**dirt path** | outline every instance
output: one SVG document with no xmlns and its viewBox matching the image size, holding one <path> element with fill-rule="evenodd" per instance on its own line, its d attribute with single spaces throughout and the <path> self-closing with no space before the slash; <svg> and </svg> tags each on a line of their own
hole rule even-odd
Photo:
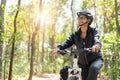
<svg viewBox="0 0 120 80">
<path fill-rule="evenodd" d="M 33 76 L 33 79 L 31 80 L 60 80 L 60 78 L 59 74 L 46 73 L 45 73 L 39 77 L 37 76 Z M 26 79 L 24 78 L 20 78 L 17 80 L 27 80 L 27 77 Z"/>
<path fill-rule="evenodd" d="M 61 75 L 57 74 L 52 73 L 54 74 L 50 73 L 45 73 L 39 77 L 37 76 L 33 76 L 33 79 L 31 80 L 60 80 L 60 76 Z M 28 80 L 24 78 L 19 78 L 21 79 L 17 79 L 20 80 Z M 97 80 L 103 80 L 103 79 L 98 78 Z M 104 79 L 104 80 L 108 80 L 109 79 Z"/>
<path fill-rule="evenodd" d="M 52 74 L 46 73 L 42 75 L 41 76 L 39 79 L 35 79 L 35 76 L 33 80 L 61 80 L 58 78 L 60 78 L 59 74 Z"/>
<path fill-rule="evenodd" d="M 34 75 L 33 80 L 60 80 L 60 78 L 59 74 L 52 74 L 46 73 L 44 74 L 40 77 L 35 77 Z M 98 78 L 97 80 L 103 80 L 99 78 Z"/>
</svg>

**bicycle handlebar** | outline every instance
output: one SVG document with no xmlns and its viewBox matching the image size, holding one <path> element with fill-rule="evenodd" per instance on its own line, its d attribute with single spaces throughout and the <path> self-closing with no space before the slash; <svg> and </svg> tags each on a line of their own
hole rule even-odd
<svg viewBox="0 0 120 80">
<path fill-rule="evenodd" d="M 63 55 L 67 53 L 71 54 L 78 55 L 84 52 L 92 52 L 92 48 L 85 48 L 81 49 L 77 50 L 78 49 L 74 50 L 69 50 L 71 51 L 67 50 L 58 50 L 58 53 Z"/>
</svg>

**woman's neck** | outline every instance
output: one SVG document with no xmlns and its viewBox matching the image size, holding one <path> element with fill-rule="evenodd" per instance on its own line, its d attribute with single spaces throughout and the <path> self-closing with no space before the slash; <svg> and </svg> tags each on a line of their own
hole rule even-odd
<svg viewBox="0 0 120 80">
<path fill-rule="evenodd" d="M 81 31 L 82 33 L 86 33 L 88 28 L 88 27 L 83 26 L 82 28 L 81 26 Z"/>
</svg>

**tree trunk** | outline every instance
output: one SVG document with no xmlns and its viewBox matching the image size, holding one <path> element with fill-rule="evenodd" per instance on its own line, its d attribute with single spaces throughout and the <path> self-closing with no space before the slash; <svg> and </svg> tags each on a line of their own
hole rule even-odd
<svg viewBox="0 0 120 80">
<path fill-rule="evenodd" d="M 118 7 L 117 0 L 115 0 L 115 13 L 116 25 L 116 30 L 118 35 L 120 36 L 120 27 L 118 19 Z"/>
<path fill-rule="evenodd" d="M 33 69 L 34 69 L 33 66 L 33 60 L 35 52 L 35 48 L 36 50 L 35 45 L 35 40 L 37 33 L 38 35 L 40 25 L 42 24 L 38 22 L 41 22 L 39 21 L 38 20 L 37 26 L 36 26 L 34 31 L 32 35 L 31 49 L 31 56 L 30 67 L 30 71 L 28 80 L 32 80 L 33 72 L 34 72 Z M 40 6 L 39 4 L 40 8 L 39 6 L 40 10 L 40 15 L 39 15 L 41 18 L 42 6 L 42 0 L 40 0 Z"/>
<path fill-rule="evenodd" d="M 53 29 L 51 40 L 52 45 L 51 43 L 51 46 L 53 50 L 55 47 L 55 22 L 52 26 L 52 31 Z M 55 62 L 56 57 L 54 56 L 52 56 L 52 63 L 54 63 L 53 66 L 53 73 L 57 72 L 55 71 L 56 67 L 56 60 Z M 55 18 L 55 21 L 57 21 L 57 18 Z"/>
<path fill-rule="evenodd" d="M 9 72 L 9 76 L 8 80 L 12 80 L 12 70 L 13 64 L 14 52 L 15 45 L 16 39 L 15 40 L 16 35 L 15 37 L 17 29 L 16 26 L 16 21 L 18 16 L 20 4 L 21 0 L 18 0 L 18 9 L 15 15 L 14 22 L 14 31 L 13 35 L 12 46 L 10 58 L 10 63 Z"/>
<path fill-rule="evenodd" d="M 103 29 L 104 33 L 107 33 L 106 21 L 106 16 L 105 18 L 106 13 L 104 13 L 104 17 L 103 21 L 104 31 Z"/>
<path fill-rule="evenodd" d="M 71 14 L 72 18 L 72 25 L 71 23 L 72 27 L 71 25 L 71 31 L 73 34 L 74 28 L 74 10 L 73 3 L 74 5 L 74 0 L 72 0 L 71 3 L 71 12 L 72 16 Z M 73 57 L 72 56 L 68 56 L 71 58 L 69 58 L 71 63 L 72 66 L 73 64 Z M 71 47 L 71 49 L 72 49 L 72 48 Z"/>
<path fill-rule="evenodd" d="M 106 20 L 107 22 L 106 17 L 106 11 L 104 11 L 103 17 L 104 15 L 103 24 L 104 27 L 103 30 L 104 28 L 103 32 L 105 33 L 109 32 L 107 31 Z M 104 8 L 103 6 L 103 11 L 105 7 L 105 4 L 103 4 Z M 104 1 L 105 1 L 106 0 L 104 0 Z"/>
<path fill-rule="evenodd" d="M 108 69 L 108 59 L 105 59 L 104 62 L 104 69 L 106 73 Z"/>
<path fill-rule="evenodd" d="M 30 31 L 29 34 L 28 39 L 29 37 L 28 44 L 28 63 L 30 60 L 30 53 L 31 51 L 30 50 L 31 46 L 30 48 L 31 43 L 30 45 L 31 41 Z"/>
<path fill-rule="evenodd" d="M 35 39 L 36 33 L 35 30 L 32 36 L 31 49 L 31 55 L 30 68 L 30 72 L 28 80 L 32 80 L 33 70 L 33 61 L 35 50 Z"/>
<path fill-rule="evenodd" d="M 94 19 L 95 23 L 94 24 L 95 28 L 99 28 L 98 27 L 97 21 L 98 23 L 97 15 L 96 4 L 95 0 L 93 4 L 95 15 Z"/>
<path fill-rule="evenodd" d="M 6 59 L 4 62 L 4 75 L 3 80 L 7 79 L 6 78 L 5 72 L 6 70 Z"/>
<path fill-rule="evenodd" d="M 2 61 L 3 47 L 3 43 L 2 34 L 4 31 L 4 11 L 1 6 L 2 5 L 6 6 L 6 0 L 1 0 L 1 1 L 0 5 L 1 3 L 0 8 L 0 80 L 2 79 Z"/>
<path fill-rule="evenodd" d="M 43 33 L 42 40 L 42 65 L 44 69 L 44 47 L 45 35 L 44 29 L 43 28 L 43 32 L 42 35 Z"/>
<path fill-rule="evenodd" d="M 36 53 L 37 53 L 35 57 L 36 57 L 36 66 L 37 66 L 35 71 L 37 72 L 34 74 L 38 75 L 39 71 L 39 66 L 38 66 L 40 63 L 40 49 L 39 48 L 40 44 L 39 40 L 40 42 L 40 36 L 38 32 L 37 39 L 38 39 L 37 42 L 37 46 L 36 44 L 37 48 Z"/>
<path fill-rule="evenodd" d="M 41 58 L 42 66 L 44 65 L 44 48 L 45 36 L 45 28 L 43 26 L 42 37 L 42 47 L 41 45 L 42 49 L 42 54 Z M 44 24 L 44 26 L 45 26 L 45 25 Z"/>
<path fill-rule="evenodd" d="M 72 0 L 71 3 L 71 8 L 72 20 L 71 32 L 75 31 L 74 30 L 74 11 L 73 6 L 74 0 Z"/>
</svg>

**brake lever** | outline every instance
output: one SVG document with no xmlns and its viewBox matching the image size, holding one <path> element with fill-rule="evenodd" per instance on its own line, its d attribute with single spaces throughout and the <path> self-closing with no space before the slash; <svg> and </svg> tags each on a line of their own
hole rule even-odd
<svg viewBox="0 0 120 80">
<path fill-rule="evenodd" d="M 84 48 L 84 51 L 88 52 L 92 52 L 92 48 Z"/>
</svg>

